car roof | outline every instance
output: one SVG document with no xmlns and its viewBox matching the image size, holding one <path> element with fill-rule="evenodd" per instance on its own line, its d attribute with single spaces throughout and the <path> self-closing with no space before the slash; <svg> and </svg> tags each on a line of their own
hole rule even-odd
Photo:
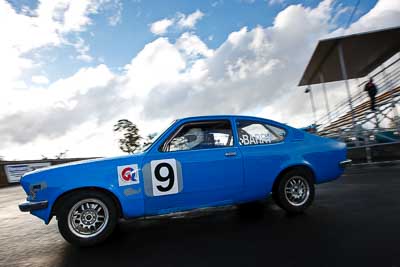
<svg viewBox="0 0 400 267">
<path fill-rule="evenodd" d="M 264 120 L 274 123 L 287 126 L 286 124 L 275 121 L 268 119 L 260 117 L 251 116 L 239 115 L 208 115 L 206 116 L 194 116 L 181 118 L 177 119 L 178 121 L 185 120 L 200 120 L 219 119 L 234 118 L 238 119 L 242 119 L 261 120 L 259 119 Z"/>
</svg>

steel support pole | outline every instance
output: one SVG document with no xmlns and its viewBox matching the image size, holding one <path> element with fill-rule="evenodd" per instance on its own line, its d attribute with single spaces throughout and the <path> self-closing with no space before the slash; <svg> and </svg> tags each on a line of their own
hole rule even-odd
<svg viewBox="0 0 400 267">
<path fill-rule="evenodd" d="M 317 123 L 316 113 L 316 109 L 313 95 L 311 86 L 309 84 L 306 91 L 310 96 L 310 100 L 312 108 L 313 115 L 314 121 L 315 127 Z"/>
<path fill-rule="evenodd" d="M 356 81 L 358 89 L 358 94 L 361 95 L 363 94 L 364 90 L 364 89 L 361 85 L 360 87 L 360 83 L 359 78 L 356 78 Z"/>
<path fill-rule="evenodd" d="M 383 62 L 381 66 L 382 70 L 382 72 L 386 84 L 392 88 L 388 89 L 390 90 L 391 98 L 391 104 L 393 112 L 393 121 L 395 125 L 396 129 L 396 130 L 400 132 L 399 116 L 399 112 L 398 112 L 395 100 L 394 91 L 396 89 L 395 87 L 389 79 L 387 75 L 384 64 Z"/>
<path fill-rule="evenodd" d="M 351 115 L 352 121 L 353 131 L 356 131 L 355 117 L 354 112 L 350 90 L 348 79 L 347 71 L 344 59 L 342 44 L 340 43 L 339 42 L 338 48 L 340 65 L 341 69 L 342 77 L 344 80 L 347 92 L 348 99 Z M 358 145 L 359 144 L 358 139 L 358 135 L 356 132 L 356 145 Z"/>
<path fill-rule="evenodd" d="M 332 124 L 332 120 L 330 110 L 327 94 L 325 85 L 324 78 L 322 73 L 319 73 L 319 76 L 320 80 L 323 90 L 324 95 L 325 105 L 326 108 L 329 121 L 330 124 Z"/>
<path fill-rule="evenodd" d="M 369 135 L 368 133 L 364 131 L 362 134 L 364 138 L 364 143 L 365 147 L 366 157 L 367 163 L 371 163 L 372 161 L 372 156 L 371 149 L 369 145 Z"/>
<path fill-rule="evenodd" d="M 377 112 L 374 112 L 375 122 L 376 120 L 375 127 L 378 132 L 380 127 L 379 124 L 379 120 Z"/>
</svg>

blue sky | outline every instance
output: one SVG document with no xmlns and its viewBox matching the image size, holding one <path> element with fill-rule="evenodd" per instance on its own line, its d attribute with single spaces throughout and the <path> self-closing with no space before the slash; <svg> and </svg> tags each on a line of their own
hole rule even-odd
<svg viewBox="0 0 400 267">
<path fill-rule="evenodd" d="M 347 22 L 357 0 L 308 0 L 304 1 L 274 0 L 147 1 L 141 0 L 46 0 L 34 1 L 0 0 L 0 34 L 3 38 L 0 44 L 0 87 L 0 155 L 9 158 L 37 158 L 42 155 L 51 156 L 68 149 L 68 156 L 104 156 L 121 154 L 112 127 L 118 119 L 127 118 L 138 124 L 142 135 L 155 132 L 175 118 L 185 116 L 229 113 L 262 116 L 300 127 L 312 123 L 312 114 L 307 97 L 297 84 L 318 40 L 329 37 L 391 27 L 400 26 L 400 2 L 391 0 L 361 0 L 353 19 L 347 28 Z M 331 102 L 340 101 L 345 97 L 345 90 L 337 90 L 339 85 L 328 85 Z M 320 92 L 316 91 L 317 113 L 322 116 L 324 109 Z"/>
<path fill-rule="evenodd" d="M 119 23 L 111 26 L 108 20 L 108 16 L 112 16 L 115 9 L 106 10 L 104 13 L 91 15 L 93 22 L 88 26 L 86 31 L 79 34 L 90 47 L 90 54 L 94 59 L 92 63 L 84 62 L 70 56 L 74 53 L 72 46 L 50 49 L 44 53 L 43 57 L 48 57 L 52 64 L 42 68 L 50 80 L 55 80 L 72 75 L 80 67 L 89 66 L 103 62 L 116 71 L 122 66 L 129 63 L 132 58 L 148 43 L 158 37 L 149 31 L 149 25 L 155 21 L 165 18 L 173 18 L 177 13 L 190 14 L 198 10 L 204 13 L 204 18 L 199 21 L 193 30 L 210 48 L 215 49 L 223 43 L 231 32 L 240 30 L 244 25 L 252 29 L 258 25 L 266 27 L 271 25 L 277 13 L 287 6 L 301 4 L 314 9 L 321 1 L 316 0 L 296 1 L 277 1 L 270 4 L 265 0 L 219 0 L 203 1 L 199 0 L 191 1 L 177 0 L 163 1 L 128 0 L 121 1 L 122 9 Z M 333 5 L 338 8 L 343 7 L 349 7 L 347 11 L 340 16 L 337 22 L 339 27 L 347 23 L 352 9 L 358 0 L 344 0 L 342 1 L 335 1 Z M 353 20 L 358 19 L 375 5 L 376 0 L 361 0 Z M 24 6 L 28 6 L 32 9 L 37 8 L 38 1 L 15 1 L 9 1 L 18 11 Z M 181 31 L 175 30 L 166 35 L 169 39 L 174 40 L 179 37 Z"/>
</svg>

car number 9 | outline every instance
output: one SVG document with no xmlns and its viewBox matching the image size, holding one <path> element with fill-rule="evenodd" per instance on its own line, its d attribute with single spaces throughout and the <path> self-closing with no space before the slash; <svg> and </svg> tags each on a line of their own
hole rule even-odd
<svg viewBox="0 0 400 267">
<path fill-rule="evenodd" d="M 177 174 L 176 159 L 164 159 L 162 160 L 157 160 L 151 161 L 152 185 L 153 195 L 156 196 L 174 194 L 178 193 L 179 191 L 177 180 Z"/>
</svg>

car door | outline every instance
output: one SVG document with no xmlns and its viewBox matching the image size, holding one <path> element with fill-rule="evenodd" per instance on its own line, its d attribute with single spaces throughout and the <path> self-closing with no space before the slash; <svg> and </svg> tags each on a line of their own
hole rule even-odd
<svg viewBox="0 0 400 267">
<path fill-rule="evenodd" d="M 288 145 L 285 141 L 287 131 L 283 126 L 273 124 L 263 120 L 237 119 L 236 123 L 239 145 L 243 158 L 244 169 L 245 189 L 243 196 L 249 199 L 254 199 L 261 198 L 270 192 L 275 178 L 281 169 L 282 163 L 289 159 L 289 152 Z"/>
<path fill-rule="evenodd" d="M 243 166 L 241 154 L 234 139 L 231 120 L 227 119 L 200 121 L 183 121 L 177 127 L 146 155 L 143 164 L 143 172 L 145 180 L 145 214 L 158 214 L 206 206 L 228 204 L 233 202 L 235 197 L 242 190 L 243 182 Z"/>
</svg>

